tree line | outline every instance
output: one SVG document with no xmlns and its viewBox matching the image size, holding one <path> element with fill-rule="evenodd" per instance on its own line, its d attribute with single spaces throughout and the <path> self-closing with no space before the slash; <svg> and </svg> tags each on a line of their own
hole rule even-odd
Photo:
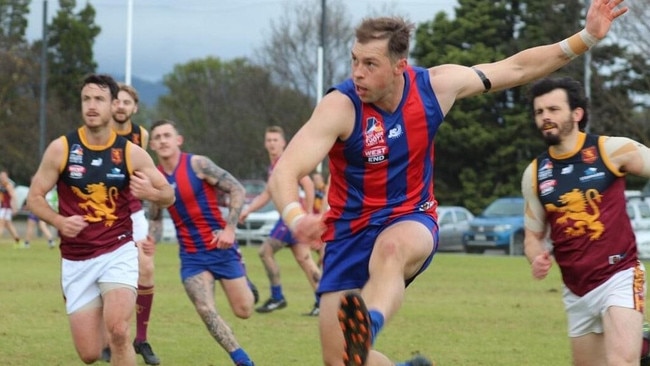
<svg viewBox="0 0 650 366">
<path fill-rule="evenodd" d="M 316 51 L 321 39 L 320 0 L 286 3 L 282 17 L 270 21 L 265 41 L 253 58 L 222 59 L 212 56 L 178 65 L 162 79 L 169 92 L 137 115 L 135 122 L 148 126 L 159 118 L 173 119 L 181 126 L 186 150 L 206 155 L 239 178 L 265 178 L 267 159 L 263 146 L 264 129 L 271 124 L 283 126 L 290 137 L 308 118 L 321 91 L 316 90 L 317 68 Z M 75 0 L 59 0 L 60 7 L 48 27 L 47 45 L 37 41 L 30 43 L 25 38 L 29 0 L 16 0 L 0 4 L 0 162 L 17 182 L 27 184 L 40 159 L 38 146 L 41 49 L 47 48 L 47 142 L 80 125 L 78 86 L 83 76 L 98 69 L 91 49 L 102 29 L 95 23 L 95 10 L 89 2 L 78 11 Z M 544 147 L 528 107 L 527 86 L 459 101 L 446 118 L 436 138 L 436 194 L 441 204 L 464 205 L 476 213 L 495 197 L 519 194 L 521 174 L 524 168 Z M 583 0 L 571 0 L 560 3 L 550 0 L 459 0 L 453 15 L 442 12 L 432 15 L 431 20 L 418 24 L 412 44 L 411 63 L 423 66 L 451 63 L 470 65 L 498 60 L 530 47 L 559 41 L 583 27 L 585 6 Z M 590 82 L 590 133 L 628 136 L 649 146 L 650 138 L 648 123 L 650 80 L 648 55 L 650 51 L 649 9 L 639 0 L 628 0 L 625 4 L 631 8 L 606 39 L 591 51 L 590 62 L 586 64 L 584 55 L 556 73 Z M 327 0 L 324 41 L 324 84 L 326 89 L 349 75 L 349 50 L 354 38 L 354 25 L 343 0 Z M 386 6 L 374 15 L 397 15 Z M 631 179 L 631 187 L 640 187 L 644 182 Z"/>
</svg>

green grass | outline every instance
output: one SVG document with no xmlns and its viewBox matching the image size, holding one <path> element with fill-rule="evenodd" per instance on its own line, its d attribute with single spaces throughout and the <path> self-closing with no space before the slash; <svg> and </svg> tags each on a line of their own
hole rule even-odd
<svg viewBox="0 0 650 366">
<path fill-rule="evenodd" d="M 397 361 L 406 359 L 418 351 L 436 360 L 438 366 L 455 365 L 570 365 L 570 356 L 561 296 L 561 283 L 557 266 L 545 281 L 532 280 L 526 259 L 487 255 L 471 255 L 440 253 L 426 272 L 408 288 L 404 306 L 382 332 L 375 347 Z M 2 365 L 81 365 L 73 348 L 60 289 L 59 250 L 49 250 L 44 242 L 34 241 L 31 249 L 15 250 L 9 240 L 0 241 L 0 359 Z M 239 341 L 259 366 L 321 365 L 316 319 L 300 315 L 310 310 L 313 300 L 308 283 L 287 249 L 278 253 L 285 293 L 289 303 L 288 308 L 269 314 L 261 315 L 256 313 L 248 320 L 235 319 L 225 301 L 223 294 L 217 286 L 217 308 L 234 330 Z M 179 280 L 177 250 L 176 245 L 159 245 L 156 255 L 156 292 L 148 337 L 164 365 L 231 365 L 228 356 L 209 335 L 187 297 Z M 269 296 L 268 284 L 256 252 L 256 247 L 243 247 L 243 251 L 251 277 L 260 289 L 262 302 Z"/>
</svg>

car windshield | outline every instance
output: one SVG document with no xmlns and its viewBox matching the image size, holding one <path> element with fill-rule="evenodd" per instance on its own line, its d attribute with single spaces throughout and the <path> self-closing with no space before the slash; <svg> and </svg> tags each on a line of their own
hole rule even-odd
<svg viewBox="0 0 650 366">
<path fill-rule="evenodd" d="M 523 200 L 517 199 L 500 199 L 495 201 L 491 204 L 483 211 L 482 216 L 487 217 L 498 217 L 515 216 L 519 216 L 523 215 L 524 208 L 523 207 Z"/>
</svg>

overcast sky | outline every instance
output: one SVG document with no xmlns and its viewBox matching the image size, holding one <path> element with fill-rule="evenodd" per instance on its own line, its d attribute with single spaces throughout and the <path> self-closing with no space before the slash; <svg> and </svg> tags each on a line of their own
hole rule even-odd
<svg viewBox="0 0 650 366">
<path fill-rule="evenodd" d="M 219 57 L 223 60 L 230 60 L 237 57 L 252 57 L 255 50 L 260 48 L 265 38 L 264 34 L 270 30 L 270 21 L 280 16 L 284 5 L 302 1 L 314 1 L 321 4 L 316 0 L 133 0 L 133 19 L 131 76 L 156 81 L 173 70 L 174 65 L 209 56 Z M 97 11 L 95 22 L 101 27 L 101 32 L 97 38 L 94 47 L 95 58 L 99 65 L 98 71 L 115 75 L 124 75 L 126 67 L 127 9 L 128 0 L 88 0 Z M 352 18 L 355 23 L 364 17 L 387 7 L 394 10 L 394 14 L 405 16 L 415 23 L 432 20 L 437 12 L 444 11 L 452 16 L 456 0 L 351 0 L 344 3 L 353 14 Z M 32 0 L 27 36 L 30 41 L 42 37 L 43 0 Z M 49 20 L 58 10 L 58 0 L 47 0 Z M 76 0 L 79 7 L 86 4 L 85 0 Z"/>
</svg>

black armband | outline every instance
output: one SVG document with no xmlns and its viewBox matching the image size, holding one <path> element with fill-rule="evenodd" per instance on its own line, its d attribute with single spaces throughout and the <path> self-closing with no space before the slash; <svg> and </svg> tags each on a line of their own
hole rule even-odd
<svg viewBox="0 0 650 366">
<path fill-rule="evenodd" d="M 483 93 L 488 93 L 492 86 L 490 81 L 482 71 L 474 67 L 471 68 L 474 70 L 481 80 L 484 86 L 484 90 Z"/>
</svg>

